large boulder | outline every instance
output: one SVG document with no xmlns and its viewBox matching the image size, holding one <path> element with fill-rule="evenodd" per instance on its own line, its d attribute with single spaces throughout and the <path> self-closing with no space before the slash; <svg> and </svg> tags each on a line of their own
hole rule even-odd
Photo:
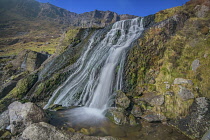
<svg viewBox="0 0 210 140">
<path fill-rule="evenodd" d="M 16 101 L 9 105 L 8 110 L 9 108 L 10 125 L 11 129 L 11 133 L 15 134 L 20 133 L 28 126 L 33 123 L 35 123 L 43 121 L 47 121 L 47 119 L 46 115 L 42 109 L 37 106 L 33 103 L 30 102 L 23 104 L 20 102 Z"/>
<path fill-rule="evenodd" d="M 150 104 L 152 106 L 162 106 L 160 105 L 164 104 L 165 100 L 164 95 L 157 95 L 156 93 L 150 92 L 148 93 L 147 93 L 141 97 L 141 100 L 146 102 Z"/>
<path fill-rule="evenodd" d="M 47 139 L 52 140 L 69 140 L 71 136 L 72 135 L 69 135 L 65 134 L 58 130 L 53 126 L 44 122 L 38 122 L 40 123 L 35 123 L 28 126 L 23 132 L 21 137 L 24 139 L 31 140 L 49 140 Z"/>
<path fill-rule="evenodd" d="M 125 95 L 126 94 L 120 91 L 118 91 L 116 97 L 115 101 L 117 106 L 121 107 L 125 109 L 129 107 L 130 103 L 130 102 L 129 98 Z"/>
<path fill-rule="evenodd" d="M 59 130 L 55 127 L 51 125 L 44 122 L 38 122 L 40 123 L 36 123 L 32 124 L 25 129 L 22 134 L 20 138 L 16 138 L 18 139 L 29 140 L 116 140 L 118 139 L 109 136 L 105 137 L 91 136 L 87 136 L 83 134 L 78 133 L 74 133 L 70 132 L 66 133 Z"/>
<path fill-rule="evenodd" d="M 152 106 L 161 106 L 164 102 L 165 100 L 163 95 L 156 95 L 158 96 L 154 96 L 149 102 Z"/>
</svg>

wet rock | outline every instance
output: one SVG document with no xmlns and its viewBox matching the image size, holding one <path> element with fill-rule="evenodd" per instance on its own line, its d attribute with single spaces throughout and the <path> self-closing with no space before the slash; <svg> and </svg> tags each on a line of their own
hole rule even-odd
<svg viewBox="0 0 210 140">
<path fill-rule="evenodd" d="M 193 82 L 190 80 L 182 78 L 175 78 L 174 83 L 175 84 L 188 84 L 193 85 Z"/>
<path fill-rule="evenodd" d="M 198 97 L 200 98 L 196 98 L 194 102 L 190 108 L 189 111 L 188 115 L 186 117 L 170 122 L 171 123 L 183 132 L 193 139 L 198 138 L 196 139 L 200 139 L 203 137 L 205 138 L 208 134 L 209 135 L 207 131 L 209 130 L 210 122 L 210 100 L 204 97 Z M 204 137 L 204 136 L 205 132 L 206 134 L 207 135 Z"/>
<path fill-rule="evenodd" d="M 128 123 L 127 118 L 125 114 L 125 110 L 122 108 L 111 108 L 107 110 L 106 117 L 111 121 L 116 124 L 121 125 L 127 124 Z"/>
<path fill-rule="evenodd" d="M 180 87 L 180 91 L 178 93 L 179 97 L 183 100 L 185 101 L 191 99 L 195 98 L 194 97 L 194 94 L 188 89 L 182 86 L 178 86 Z"/>
<path fill-rule="evenodd" d="M 134 105 L 132 109 L 131 114 L 132 114 L 136 117 L 141 117 L 142 115 L 142 111 L 140 106 L 136 105 Z"/>
<path fill-rule="evenodd" d="M 118 91 L 116 96 L 116 100 L 115 101 L 117 106 L 127 109 L 125 108 L 128 108 L 130 104 L 130 102 L 129 98 L 125 95 L 126 94 L 121 91 Z"/>
<path fill-rule="evenodd" d="M 193 71 L 196 72 L 197 69 L 200 65 L 200 61 L 196 59 L 196 60 L 193 61 L 191 66 Z"/>
<path fill-rule="evenodd" d="M 22 132 L 26 127 L 33 123 L 35 123 L 43 121 L 47 121 L 46 115 L 43 110 L 34 104 L 30 102 L 23 104 L 17 101 L 16 101 L 9 105 L 8 110 L 9 108 L 10 125 L 11 129 L 11 133 L 14 134 Z"/>
<path fill-rule="evenodd" d="M 5 129 L 9 126 L 10 122 L 9 115 L 9 111 L 7 110 L 3 112 L 0 116 L 0 129 Z"/>
<path fill-rule="evenodd" d="M 165 116 L 151 112 L 146 112 L 145 114 L 140 117 L 149 122 L 155 122 L 166 121 L 167 120 Z"/>
</svg>

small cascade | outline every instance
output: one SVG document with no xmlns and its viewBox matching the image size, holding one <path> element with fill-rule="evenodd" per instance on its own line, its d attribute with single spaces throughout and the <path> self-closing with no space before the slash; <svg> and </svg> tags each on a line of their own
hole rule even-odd
<svg viewBox="0 0 210 140">
<path fill-rule="evenodd" d="M 123 69 L 125 61 L 127 51 L 133 42 L 140 37 L 144 29 L 143 26 L 143 18 L 134 18 L 136 19 L 125 20 L 117 22 L 113 24 L 112 29 L 108 32 L 104 38 L 102 38 L 102 33 L 99 29 L 90 39 L 87 47 L 83 54 L 74 65 L 73 67 L 75 70 L 60 87 L 55 90 L 53 94 L 45 108 L 46 109 L 52 104 L 56 104 L 64 106 L 85 106 L 86 110 L 98 110 L 98 112 L 102 112 L 109 107 L 110 103 L 113 98 L 114 92 L 122 89 L 123 79 L 122 81 L 123 73 Z"/>
</svg>

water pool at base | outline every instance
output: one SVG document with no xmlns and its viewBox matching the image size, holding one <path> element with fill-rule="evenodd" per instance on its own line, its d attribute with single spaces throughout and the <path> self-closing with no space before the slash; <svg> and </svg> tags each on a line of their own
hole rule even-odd
<svg viewBox="0 0 210 140">
<path fill-rule="evenodd" d="M 117 125 L 111 122 L 106 118 L 98 112 L 95 110 L 85 110 L 82 108 L 78 108 L 74 109 L 70 109 L 55 111 L 51 112 L 52 116 L 50 123 L 55 126 L 59 128 L 68 132 L 76 132 L 85 134 L 91 136 L 112 136 L 118 138 L 122 140 L 177 140 L 190 140 L 189 138 L 181 133 L 177 130 L 170 126 L 166 124 L 158 123 L 149 123 L 141 119 L 137 120 L 139 124 L 135 126 L 123 125 Z"/>
</svg>

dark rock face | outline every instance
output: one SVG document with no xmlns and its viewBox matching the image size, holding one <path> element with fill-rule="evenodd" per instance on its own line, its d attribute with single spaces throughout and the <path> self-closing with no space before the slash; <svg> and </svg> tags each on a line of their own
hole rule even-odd
<svg viewBox="0 0 210 140">
<path fill-rule="evenodd" d="M 0 99 L 4 97 L 16 86 L 17 82 L 18 81 L 10 81 L 10 82 L 3 85 L 0 90 Z"/>
<path fill-rule="evenodd" d="M 9 110 L 10 123 L 11 129 L 11 133 L 16 134 L 16 133 L 20 133 L 28 126 L 33 123 L 35 123 L 43 121 L 47 121 L 46 115 L 43 110 L 34 104 L 30 102 L 23 104 L 17 101 L 16 101 L 11 104 L 10 104 L 8 108 Z"/>
<path fill-rule="evenodd" d="M 150 15 L 145 17 L 144 16 L 144 20 L 143 23 L 145 28 L 147 28 L 151 26 L 155 23 L 155 15 Z"/>
<path fill-rule="evenodd" d="M 193 104 L 190 109 L 190 112 L 188 116 L 182 119 L 180 119 L 176 121 L 170 122 L 177 127 L 182 131 L 186 133 L 188 136 L 194 138 L 192 137 L 200 138 L 209 130 L 210 122 L 210 109 L 209 111 L 210 106 L 210 102 L 207 98 L 203 97 L 198 97 L 200 98 L 196 98 L 195 102 Z"/>
</svg>

